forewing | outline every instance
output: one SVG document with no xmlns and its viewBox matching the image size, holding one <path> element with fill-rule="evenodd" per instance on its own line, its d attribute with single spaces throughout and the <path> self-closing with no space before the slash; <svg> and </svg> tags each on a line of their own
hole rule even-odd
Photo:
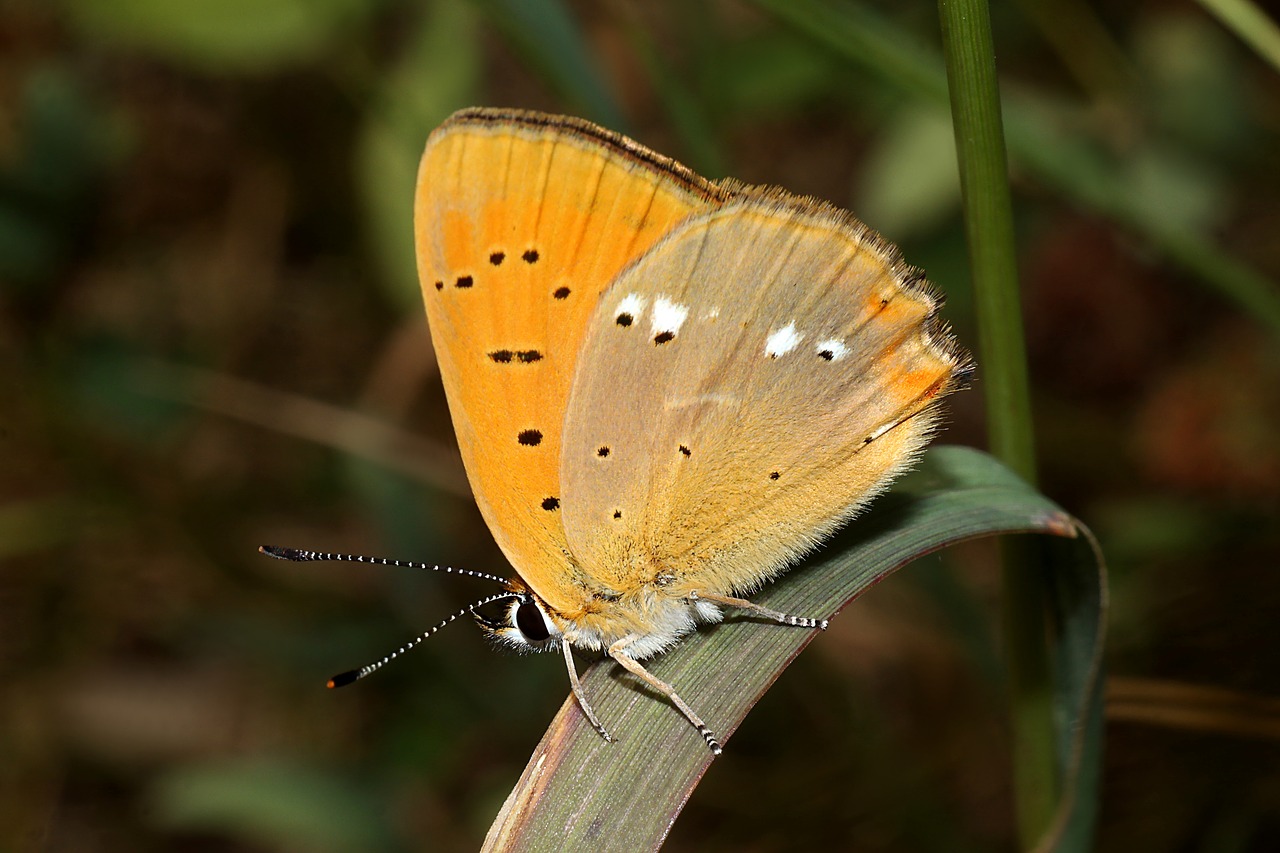
<svg viewBox="0 0 1280 853">
<path fill-rule="evenodd" d="M 694 211 L 716 205 L 730 194 L 662 156 L 584 121 L 511 110 L 471 109 L 455 114 L 430 137 L 420 167 L 414 208 L 418 265 L 429 322 L 459 446 L 478 505 L 501 548 L 524 580 L 555 609 L 573 609 L 578 591 L 559 513 L 561 498 L 559 467 L 563 415 L 584 332 L 603 288 L 632 260 Z"/>
</svg>

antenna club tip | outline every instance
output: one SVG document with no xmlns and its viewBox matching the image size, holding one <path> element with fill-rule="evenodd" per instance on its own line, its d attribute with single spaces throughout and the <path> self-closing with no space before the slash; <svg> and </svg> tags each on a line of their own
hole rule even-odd
<svg viewBox="0 0 1280 853">
<path fill-rule="evenodd" d="M 297 549 L 280 547 L 269 545 L 263 545 L 258 548 L 259 553 L 273 558 L 285 560 L 300 561 L 305 559 Z"/>
<path fill-rule="evenodd" d="M 352 670 L 333 676 L 327 683 L 327 688 L 334 689 L 348 685 L 359 679 L 360 675 L 359 670 Z"/>
</svg>

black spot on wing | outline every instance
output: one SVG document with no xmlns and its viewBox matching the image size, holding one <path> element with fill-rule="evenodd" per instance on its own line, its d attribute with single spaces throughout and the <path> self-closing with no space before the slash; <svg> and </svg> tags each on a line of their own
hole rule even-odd
<svg viewBox="0 0 1280 853">
<path fill-rule="evenodd" d="M 618 326 L 627 327 L 631 326 L 634 321 L 633 316 L 628 312 L 622 312 L 617 316 L 615 321 Z"/>
<path fill-rule="evenodd" d="M 540 256 L 539 252 L 535 249 L 532 248 L 525 251 L 522 255 L 522 259 L 529 264 L 534 264 L 539 260 Z"/>
<path fill-rule="evenodd" d="M 461 276 L 456 279 L 455 286 L 464 289 L 473 287 L 474 283 L 473 277 L 469 275 L 465 276 Z"/>
<path fill-rule="evenodd" d="M 570 288 L 563 286 L 556 289 L 553 293 L 553 297 L 558 300 L 562 300 L 568 297 L 571 293 Z"/>
<path fill-rule="evenodd" d="M 544 437 L 541 431 L 534 429 L 527 429 L 522 431 L 518 435 L 518 441 L 521 445 L 530 446 L 538 446 Z"/>
<path fill-rule="evenodd" d="M 502 264 L 505 258 L 505 253 L 500 251 L 495 251 L 489 255 L 489 262 L 494 266 L 498 266 Z"/>
<path fill-rule="evenodd" d="M 661 345 L 671 341 L 675 338 L 675 333 L 670 331 L 663 331 L 654 336 L 654 341 L 655 345 Z"/>
<path fill-rule="evenodd" d="M 611 449 L 609 446 L 600 446 L 596 452 L 598 457 L 604 458 L 610 455 Z"/>
<path fill-rule="evenodd" d="M 780 477 L 780 472 L 774 471 L 769 474 L 769 479 L 774 480 L 778 480 Z"/>
<path fill-rule="evenodd" d="M 499 350 L 491 351 L 487 354 L 490 359 L 497 363 L 506 364 L 512 363 L 513 361 L 527 364 L 539 361 L 543 358 L 543 354 L 537 350 L 525 350 L 515 351 L 503 349 Z"/>
<path fill-rule="evenodd" d="M 541 503 L 542 508 L 547 511 L 554 511 L 558 509 L 560 505 L 560 500 L 556 497 L 546 497 Z"/>
</svg>

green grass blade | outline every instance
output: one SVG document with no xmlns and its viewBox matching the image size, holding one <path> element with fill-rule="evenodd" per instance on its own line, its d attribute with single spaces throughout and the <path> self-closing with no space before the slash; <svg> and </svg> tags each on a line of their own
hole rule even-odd
<svg viewBox="0 0 1280 853">
<path fill-rule="evenodd" d="M 1238 308 L 1280 337 L 1280 286 L 1200 234 L 1181 229 L 1172 231 L 1127 193 L 1117 165 L 1104 160 L 1090 140 L 1069 137 L 1015 103 L 1006 103 L 1007 141 L 1011 157 L 1038 180 L 1072 202 L 1113 219 L 1159 248 L 1166 258 L 1235 304 Z M 854 64 L 864 68 L 906 94 L 944 110 L 948 104 L 948 93 L 942 60 L 891 23 L 861 6 L 805 0 L 753 0 L 755 5 Z"/>
<path fill-rule="evenodd" d="M 939 9 L 961 184 L 965 229 L 979 330 L 979 363 L 983 372 L 989 443 L 996 456 L 1033 484 L 1037 478 L 1010 190 L 993 39 L 985 0 L 940 0 Z M 1013 773 L 1017 822 L 1023 849 L 1031 847 L 1047 828 L 1059 797 L 1053 726 L 1054 700 L 1045 630 L 1047 578 L 1036 570 L 1042 563 L 1024 542 L 1006 542 L 1002 544 L 1003 618 L 1013 737 Z"/>
<path fill-rule="evenodd" d="M 760 604 L 814 617 L 834 614 L 880 580 L 915 559 L 953 543 L 993 534 L 1046 533 L 1055 537 L 1062 561 L 1054 565 L 1063 607 L 1054 625 L 1055 673 L 1061 712 L 1056 735 L 1059 754 L 1069 757 L 1062 770 L 1063 787 L 1078 794 L 1064 799 L 1054 820 L 1055 840 L 1082 829 L 1088 838 L 1094 780 L 1087 760 L 1096 755 L 1101 716 L 1099 663 L 1103 639 L 1104 569 L 1075 520 L 991 457 L 968 448 L 940 447 L 928 452 L 922 465 L 821 551 L 753 598 Z M 646 692 L 608 663 L 597 663 L 585 671 L 583 684 L 601 719 L 618 738 L 614 744 L 603 743 L 570 697 L 559 711 L 491 830 L 485 850 L 649 850 L 659 846 L 713 757 L 677 710 Z M 813 633 L 738 619 L 694 635 L 649 665 L 653 673 L 671 683 L 727 739 L 783 670 L 813 638 Z"/>
<path fill-rule="evenodd" d="M 964 210 L 964 218 L 979 330 L 979 358 L 987 409 L 989 437 L 993 453 L 1030 483 L 1036 482 L 1036 471 L 1010 188 L 992 38 L 984 0 L 943 0 L 939 5 L 943 33 Z"/>
<path fill-rule="evenodd" d="M 1252 48 L 1276 70 L 1280 72 L 1280 28 L 1255 4 L 1247 0 L 1199 0 L 1200 4 L 1221 21 L 1223 25 Z"/>
</svg>

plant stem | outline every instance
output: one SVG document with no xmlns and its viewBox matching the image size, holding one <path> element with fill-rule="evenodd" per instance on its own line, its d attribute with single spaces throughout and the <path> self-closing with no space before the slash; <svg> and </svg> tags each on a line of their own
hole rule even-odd
<svg viewBox="0 0 1280 853">
<path fill-rule="evenodd" d="M 939 10 L 960 171 L 966 231 L 979 332 L 979 363 L 982 370 L 991 452 L 1033 485 L 1036 478 L 1033 437 L 1008 173 L 990 22 L 985 0 L 939 0 Z M 1058 777 L 1053 720 L 1053 692 L 1046 636 L 1047 581 L 1031 550 L 1008 541 L 1003 549 L 1003 610 L 1007 659 L 1010 675 L 1014 783 L 1019 835 L 1023 849 L 1032 847 L 1048 827 L 1058 798 Z"/>
</svg>

